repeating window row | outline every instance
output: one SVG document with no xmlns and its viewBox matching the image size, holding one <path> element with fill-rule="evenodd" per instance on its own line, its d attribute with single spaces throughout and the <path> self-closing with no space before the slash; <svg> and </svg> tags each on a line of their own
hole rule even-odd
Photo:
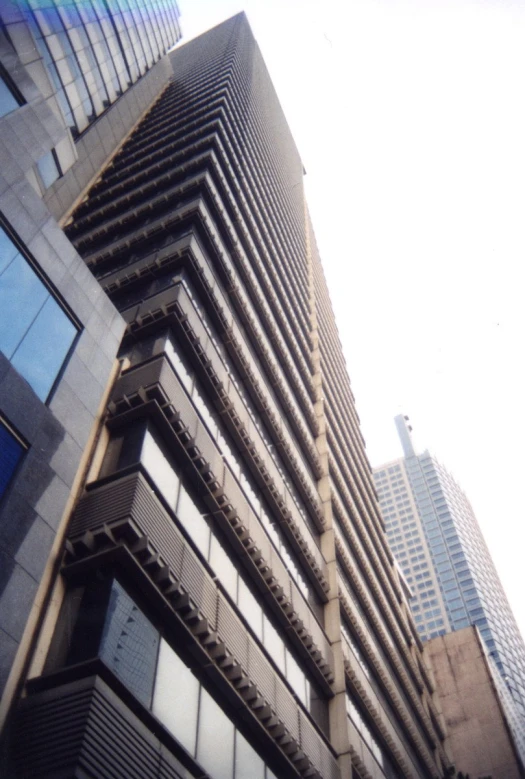
<svg viewBox="0 0 525 779">
<path fill-rule="evenodd" d="M 127 429 L 124 434 L 116 434 L 111 440 L 102 473 L 104 474 L 140 461 L 168 505 L 242 615 L 244 619 L 292 688 L 298 698 L 325 733 L 328 727 L 326 702 L 316 690 L 295 658 L 294 654 L 270 619 L 231 558 L 227 547 L 197 504 L 189 488 L 184 484 L 167 451 L 153 428 L 146 429 L 141 423 L 132 429 Z"/>
<path fill-rule="evenodd" d="M 277 779 L 265 763 L 263 757 L 257 753 L 180 657 L 138 606 L 117 579 L 91 581 L 80 596 L 77 590 L 72 591 L 66 600 L 61 619 L 62 623 L 69 623 L 76 602 L 80 601 L 73 629 L 68 629 L 70 644 L 63 664 L 68 666 L 98 657 L 140 702 L 154 714 L 162 724 L 213 779 Z"/>
</svg>

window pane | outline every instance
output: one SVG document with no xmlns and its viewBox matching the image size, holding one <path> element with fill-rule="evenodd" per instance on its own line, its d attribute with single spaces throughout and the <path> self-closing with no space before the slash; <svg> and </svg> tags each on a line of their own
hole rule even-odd
<svg viewBox="0 0 525 779">
<path fill-rule="evenodd" d="M 209 562 L 214 572 L 232 599 L 237 602 L 237 581 L 238 577 L 237 570 L 224 550 L 218 541 L 216 537 L 212 536 L 210 547 L 210 555 Z"/>
<path fill-rule="evenodd" d="M 179 520 L 205 558 L 208 560 L 210 536 L 210 528 L 185 488 L 181 485 L 176 513 Z"/>
<path fill-rule="evenodd" d="M 0 116 L 3 116 L 17 108 L 19 104 L 9 88 L 0 75 Z"/>
<path fill-rule="evenodd" d="M 109 603 L 100 646 L 100 656 L 105 663 L 142 702 L 149 707 L 151 703 L 159 639 L 159 634 L 118 582 L 115 581 L 112 586 Z"/>
<path fill-rule="evenodd" d="M 176 505 L 180 480 L 175 471 L 150 431 L 147 431 L 145 436 L 141 459 L 143 464 L 154 481 L 170 507 L 174 509 Z"/>
<path fill-rule="evenodd" d="M 0 276 L 0 348 L 9 360 L 39 311 L 49 293 L 36 274 L 22 256 L 18 253 Z"/>
<path fill-rule="evenodd" d="M 7 266 L 14 258 L 18 251 L 16 247 L 10 239 L 4 230 L 0 226 L 0 274 L 4 271 Z"/>
<path fill-rule="evenodd" d="M 241 612 L 245 619 L 260 640 L 262 640 L 262 611 L 256 599 L 243 580 L 239 577 L 239 584 L 238 605 Z"/>
<path fill-rule="evenodd" d="M 53 151 L 52 150 L 39 159 L 37 166 L 45 188 L 49 188 L 58 178 L 60 174 Z"/>
<path fill-rule="evenodd" d="M 235 779 L 265 779 L 265 766 L 263 761 L 256 752 L 241 734 L 238 730 L 235 734 Z"/>
<path fill-rule="evenodd" d="M 12 476 L 21 458 L 24 451 L 24 447 L 0 421 L 0 497 L 3 495 Z"/>
<path fill-rule="evenodd" d="M 197 728 L 199 682 L 174 651 L 162 639 L 160 647 L 152 711 L 190 753 L 195 756 Z"/>
<path fill-rule="evenodd" d="M 173 366 L 183 386 L 191 393 L 193 381 L 185 366 L 182 362 L 171 340 L 167 338 L 165 345 L 165 352 Z"/>
<path fill-rule="evenodd" d="M 306 705 L 305 676 L 298 664 L 287 649 L 286 654 L 286 678 L 301 701 Z"/>
<path fill-rule="evenodd" d="M 285 648 L 282 640 L 277 631 L 265 616 L 263 616 L 264 628 L 264 645 L 279 669 L 285 674 Z"/>
<path fill-rule="evenodd" d="M 234 751 L 234 725 L 203 687 L 202 687 L 197 750 L 197 760 L 214 779 L 232 779 L 233 775 Z"/>
<path fill-rule="evenodd" d="M 77 329 L 30 264 L 18 251 L 3 229 L 0 227 L 0 349 L 32 387 L 41 400 L 45 400 L 62 365 L 76 334 Z"/>
<path fill-rule="evenodd" d="M 78 331 L 69 318 L 53 298 L 49 296 L 12 358 L 12 363 L 30 384 L 37 395 L 43 400 L 47 397 L 56 377 Z"/>
</svg>

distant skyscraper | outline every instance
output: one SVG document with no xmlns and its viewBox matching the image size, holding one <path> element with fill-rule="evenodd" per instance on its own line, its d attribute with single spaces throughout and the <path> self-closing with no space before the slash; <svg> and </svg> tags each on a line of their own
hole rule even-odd
<svg viewBox="0 0 525 779">
<path fill-rule="evenodd" d="M 413 594 L 411 606 L 420 636 L 424 640 L 471 625 L 477 625 L 488 652 L 505 683 L 525 727 L 525 647 L 488 549 L 469 501 L 453 477 L 427 452 L 418 455 L 414 450 L 408 418 L 399 415 L 395 420 L 405 457 L 374 469 L 374 478 L 391 548 L 399 563 Z"/>
</svg>

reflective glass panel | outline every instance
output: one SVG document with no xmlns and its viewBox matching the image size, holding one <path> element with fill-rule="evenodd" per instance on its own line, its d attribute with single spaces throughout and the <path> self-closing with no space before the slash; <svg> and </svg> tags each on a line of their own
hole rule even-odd
<svg viewBox="0 0 525 779">
<path fill-rule="evenodd" d="M 40 398 L 45 399 L 49 393 L 65 357 L 76 335 L 77 330 L 71 321 L 53 298 L 49 296 L 14 354 L 11 361 L 13 365 L 26 379 Z"/>
<path fill-rule="evenodd" d="M 209 772 L 213 779 L 232 779 L 234 762 L 234 728 L 233 724 L 222 710 L 204 688 L 201 688 L 201 699 L 198 734 L 197 751 L 197 759 L 204 769 Z"/>
<path fill-rule="evenodd" d="M 0 273 L 2 273 L 10 262 L 14 259 L 18 252 L 16 247 L 2 228 L 0 228 Z"/>
<path fill-rule="evenodd" d="M 16 109 L 20 105 L 9 88 L 1 76 L 0 77 L 0 117 L 5 115 Z"/>
<path fill-rule="evenodd" d="M 52 150 L 39 159 L 37 166 L 45 188 L 49 188 L 58 178 L 60 174 L 55 157 Z"/>
<path fill-rule="evenodd" d="M 0 347 L 8 359 L 12 358 L 13 353 L 37 315 L 49 293 L 28 263 L 18 252 L 14 259 L 5 269 L 0 277 Z"/>
<path fill-rule="evenodd" d="M 191 755 L 195 755 L 197 731 L 199 688 L 199 682 L 174 651 L 162 639 L 160 648 L 155 688 L 152 711 L 188 751 Z"/>
<path fill-rule="evenodd" d="M 0 497 L 3 495 L 12 476 L 24 452 L 24 447 L 8 429 L 7 427 L 0 422 Z"/>
<path fill-rule="evenodd" d="M 31 386 L 41 400 L 45 400 L 59 372 L 76 335 L 77 329 L 30 264 L 19 252 L 5 231 L 0 226 L 0 349 Z"/>
<path fill-rule="evenodd" d="M 109 603 L 100 646 L 100 657 L 105 663 L 142 702 L 149 707 L 151 703 L 159 639 L 159 633 L 140 610 L 118 582 L 114 580 L 111 590 Z"/>
</svg>

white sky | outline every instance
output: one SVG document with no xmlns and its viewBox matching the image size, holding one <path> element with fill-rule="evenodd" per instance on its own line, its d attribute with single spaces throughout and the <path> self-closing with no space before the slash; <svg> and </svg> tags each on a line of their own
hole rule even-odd
<svg viewBox="0 0 525 779">
<path fill-rule="evenodd" d="M 246 11 L 268 67 L 307 170 L 307 195 L 372 465 L 402 456 L 392 417 L 399 412 L 410 415 L 417 446 L 431 451 L 457 478 L 472 503 L 522 631 L 525 636 L 525 473 L 522 443 L 525 439 L 525 309 L 523 305 L 525 240 L 525 4 L 519 0 L 322 0 L 180 0 L 184 38 L 188 39 L 241 10 Z"/>
</svg>

